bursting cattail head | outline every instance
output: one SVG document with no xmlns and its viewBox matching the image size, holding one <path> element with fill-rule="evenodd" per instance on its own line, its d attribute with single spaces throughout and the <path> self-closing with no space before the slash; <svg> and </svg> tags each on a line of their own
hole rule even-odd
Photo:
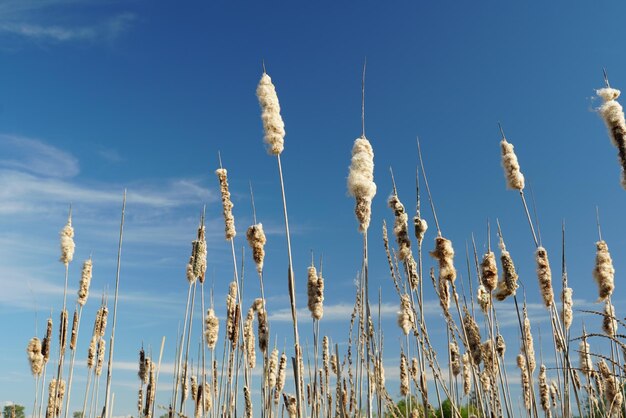
<svg viewBox="0 0 626 418">
<path fill-rule="evenodd" d="M 227 241 L 235 237 L 236 233 L 234 219 L 232 212 L 233 204 L 230 197 L 227 174 L 227 169 L 221 168 L 215 172 L 219 180 L 223 211 L 223 215 L 225 223 L 225 237 Z"/>
<path fill-rule="evenodd" d="M 604 102 L 598 110 L 606 125 L 609 131 L 609 136 L 613 144 L 618 150 L 618 156 L 621 167 L 621 181 L 622 187 L 626 188 L 626 122 L 623 109 L 620 103 L 616 101 L 620 94 L 619 90 L 608 87 L 597 90 L 597 94 L 602 98 Z"/>
<path fill-rule="evenodd" d="M 88 369 L 92 369 L 93 368 L 95 364 L 97 345 L 98 337 L 95 335 L 91 337 L 90 343 L 88 349 L 87 361 L 87 365 Z"/>
<path fill-rule="evenodd" d="M 296 418 L 298 413 L 297 408 L 297 401 L 296 397 L 288 395 L 289 394 L 283 394 L 284 402 L 289 418 Z"/>
<path fill-rule="evenodd" d="M 539 384 L 540 400 L 542 411 L 547 412 L 550 408 L 550 392 L 547 381 L 546 372 L 546 366 L 542 364 L 540 367 L 539 376 L 538 375 Z"/>
<path fill-rule="evenodd" d="M 92 277 L 92 260 L 88 258 L 83 264 L 82 270 L 81 277 L 79 284 L 77 303 L 81 306 L 84 306 L 86 302 L 89 295 L 89 290 Z"/>
<path fill-rule="evenodd" d="M 572 299 L 573 291 L 571 287 L 565 287 L 562 292 L 562 300 L 563 304 L 562 317 L 563 324 L 566 330 L 570 328 L 572 324 L 573 320 L 573 297 Z"/>
<path fill-rule="evenodd" d="M 237 295 L 238 289 L 236 281 L 232 281 L 229 287 L 229 293 L 227 296 L 227 301 L 226 305 L 227 307 L 226 318 L 227 324 L 227 338 L 231 341 L 236 340 L 233 335 L 237 332 L 236 328 L 237 314 Z"/>
<path fill-rule="evenodd" d="M 504 338 L 500 333 L 496 337 L 496 351 L 497 355 L 503 358 L 504 355 L 506 350 L 506 344 Z"/>
<path fill-rule="evenodd" d="M 268 368 L 268 387 L 271 389 L 276 386 L 277 377 L 278 359 L 278 351 L 275 347 L 271 353 L 269 357 Z"/>
<path fill-rule="evenodd" d="M 593 276 L 598 286 L 599 300 L 605 301 L 612 295 L 614 288 L 614 279 L 615 271 L 610 253 L 609 254 L 608 246 L 605 241 L 601 240 L 596 243 L 597 250 L 596 252 L 595 267 L 593 271 Z"/>
<path fill-rule="evenodd" d="M 103 305 L 98 310 L 96 315 L 95 330 L 95 334 L 101 338 L 104 337 L 106 330 L 108 315 L 108 308 Z"/>
<path fill-rule="evenodd" d="M 355 140 L 352 150 L 352 156 L 348 179 L 348 191 L 351 196 L 355 197 L 356 201 L 355 213 L 359 223 L 359 231 L 364 232 L 368 229 L 371 218 L 371 202 L 376 193 L 376 185 L 374 182 L 374 154 L 373 149 L 369 141 L 364 137 L 360 137 Z"/>
<path fill-rule="evenodd" d="M 48 403 L 46 413 L 46 418 L 53 418 L 59 416 L 61 411 L 63 398 L 65 393 L 66 386 L 64 380 L 58 380 L 54 377 L 50 382 L 48 388 Z"/>
<path fill-rule="evenodd" d="M 197 239 L 192 242 L 192 252 L 187 268 L 187 278 L 190 284 L 194 283 L 196 279 L 199 279 L 202 284 L 204 282 L 206 271 L 207 249 L 205 234 L 205 227 L 202 223 L 198 228 Z"/>
<path fill-rule="evenodd" d="M 243 329 L 243 336 L 244 346 L 249 369 L 254 369 L 256 362 L 255 341 L 255 337 L 253 328 L 254 312 L 254 308 L 251 307 L 248 311 L 244 322 Z"/>
<path fill-rule="evenodd" d="M 536 253 L 537 274 L 539 283 L 540 292 L 542 296 L 545 306 L 549 308 L 553 304 L 554 298 L 554 294 L 552 284 L 552 280 L 551 271 L 548 259 L 547 251 L 541 246 L 537 248 Z"/>
<path fill-rule="evenodd" d="M 403 330 L 404 335 L 408 335 L 413 327 L 414 323 L 414 315 L 410 299 L 408 294 L 402 294 L 400 301 L 400 310 L 398 313 L 398 319 L 397 317 L 398 326 Z"/>
<path fill-rule="evenodd" d="M 520 169 L 520 165 L 514 150 L 514 146 L 503 138 L 502 137 L 501 143 L 502 162 L 508 189 L 523 190 L 525 185 L 525 181 Z"/>
<path fill-rule="evenodd" d="M 498 278 L 496 259 L 495 255 L 492 251 L 488 251 L 483 257 L 481 264 L 481 282 L 485 289 L 490 293 L 496 289 Z"/>
<path fill-rule="evenodd" d="M 422 242 L 428 227 L 426 220 L 420 217 L 419 213 L 413 218 L 414 228 L 414 232 L 419 246 Z"/>
<path fill-rule="evenodd" d="M 67 223 L 63 228 L 60 233 L 60 240 L 61 254 L 60 261 L 67 266 L 71 261 L 72 261 L 75 249 L 74 236 L 74 230 L 72 224 L 71 216 L 69 215 Z"/>
<path fill-rule="evenodd" d="M 501 240 L 499 245 L 501 250 L 501 256 L 500 258 L 503 272 L 502 277 L 497 287 L 495 295 L 497 301 L 504 301 L 508 296 L 515 295 L 518 287 L 519 287 L 517 283 L 519 277 L 516 271 L 512 258 L 507 250 L 503 241 Z"/>
<path fill-rule="evenodd" d="M 491 303 L 491 294 L 485 289 L 484 285 L 480 284 L 478 288 L 477 293 L 477 300 L 482 312 L 487 313 L 490 307 Z"/>
<path fill-rule="evenodd" d="M 519 367 L 521 374 L 522 387 L 524 400 L 525 409 L 529 410 L 531 406 L 531 397 L 530 392 L 531 388 L 530 385 L 529 370 L 528 372 L 525 356 L 522 354 L 518 354 L 517 359 L 516 357 L 517 362 L 517 366 Z"/>
<path fill-rule="evenodd" d="M 607 300 L 605 303 L 602 328 L 605 334 L 611 337 L 615 337 L 617 330 L 617 326 L 618 324 L 615 315 L 615 310 L 613 305 Z"/>
<path fill-rule="evenodd" d="M 251 400 L 250 391 L 247 386 L 244 386 L 244 392 L 245 412 L 245 418 L 252 418 L 253 416 L 252 402 Z"/>
<path fill-rule="evenodd" d="M 598 366 L 603 382 L 607 403 L 609 406 L 609 411 L 608 416 L 611 417 L 619 411 L 621 411 L 621 407 L 623 402 L 623 396 L 619 381 L 616 376 L 615 377 L 603 359 L 599 361 Z"/>
<path fill-rule="evenodd" d="M 395 192 L 389 199 L 388 202 L 389 207 L 393 210 L 395 219 L 393 231 L 398 245 L 398 259 L 403 262 L 404 262 L 408 280 L 412 289 L 414 289 L 418 286 L 419 278 L 418 279 L 417 265 L 411 251 L 411 243 L 408 231 L 408 216 L 403 205 Z"/>
<path fill-rule="evenodd" d="M 209 349 L 214 349 L 216 345 L 218 339 L 219 327 L 219 320 L 215 314 L 214 310 L 211 307 L 207 312 L 205 319 L 205 337 L 207 345 Z"/>
<path fill-rule="evenodd" d="M 98 342 L 98 351 L 97 356 L 96 367 L 95 372 L 97 376 L 101 376 L 102 369 L 104 362 L 105 350 L 106 344 L 105 340 L 101 338 Z"/>
<path fill-rule="evenodd" d="M 498 370 L 498 362 L 494 355 L 496 352 L 496 348 L 495 348 L 492 340 L 488 338 L 482 345 L 482 355 L 483 359 L 484 369 L 486 371 L 490 374 L 495 376 Z"/>
<path fill-rule="evenodd" d="M 146 384 L 149 377 L 149 363 L 150 359 L 145 356 L 145 352 L 142 346 L 139 352 L 139 367 L 138 376 L 142 384 Z"/>
<path fill-rule="evenodd" d="M 282 353 L 280 358 L 276 380 L 276 394 L 281 393 L 284 387 L 286 372 L 287 358 L 285 354 L 286 353 Z"/>
<path fill-rule="evenodd" d="M 320 320 L 323 315 L 324 287 L 324 281 L 320 272 L 319 276 L 316 269 L 313 265 L 308 268 L 307 292 L 308 300 L 308 308 L 313 319 Z"/>
<path fill-rule="evenodd" d="M 454 250 L 451 241 L 443 237 L 439 236 L 435 239 L 435 249 L 429 254 L 438 261 L 439 267 L 439 275 L 440 279 L 452 282 L 456 279 L 456 270 L 453 263 L 454 255 Z"/>
<path fill-rule="evenodd" d="M 41 375 L 43 370 L 44 363 L 44 359 L 42 353 L 42 346 L 41 342 L 38 337 L 33 337 L 29 342 L 26 349 L 31 370 L 32 375 L 36 377 Z"/>
<path fill-rule="evenodd" d="M 268 147 L 267 150 L 272 155 L 280 155 L 284 148 L 285 127 L 280 112 L 280 107 L 275 88 L 269 75 L 264 72 L 257 87 L 256 93 L 261 107 L 264 132 L 265 133 L 264 140 Z"/>
<path fill-rule="evenodd" d="M 259 224 L 252 225 L 247 229 L 246 236 L 248 242 L 252 250 L 252 255 L 255 262 L 258 274 L 262 273 L 264 261 L 265 253 L 264 247 L 266 243 L 266 237 L 261 223 L 257 223 Z"/>
<path fill-rule="evenodd" d="M 268 322 L 267 313 L 263 299 L 257 298 L 254 302 L 255 310 L 257 315 L 258 329 L 258 345 L 260 350 L 264 353 L 266 352 L 269 342 L 269 329 Z"/>
</svg>

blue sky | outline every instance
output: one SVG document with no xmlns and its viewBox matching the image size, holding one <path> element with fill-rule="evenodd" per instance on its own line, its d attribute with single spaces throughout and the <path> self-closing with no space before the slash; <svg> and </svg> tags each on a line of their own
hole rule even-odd
<svg viewBox="0 0 626 418">
<path fill-rule="evenodd" d="M 626 86 L 626 60 L 621 53 L 626 28 L 618 23 L 626 7 L 616 0 L 598 4 L 502 2 L 186 2 L 51 0 L 5 0 L 0 2 L 0 255 L 0 330 L 6 339 L 0 352 L 0 400 L 31 405 L 32 384 L 24 349 L 36 326 L 40 337 L 51 308 L 56 322 L 62 301 L 63 267 L 58 261 L 58 235 L 72 203 L 77 249 L 69 274 L 73 297 L 82 261 L 93 254 L 94 279 L 82 329 L 90 328 L 101 291 L 113 291 L 119 214 L 123 189 L 128 188 L 127 219 L 123 254 L 113 390 L 117 393 L 115 415 L 134 414 L 137 352 L 142 343 L 156 349 L 166 335 L 165 363 L 171 365 L 178 322 L 182 320 L 187 289 L 184 271 L 202 206 L 207 204 L 209 260 L 208 281 L 215 281 L 215 299 L 219 313 L 232 271 L 229 246 L 224 239 L 216 176 L 218 150 L 229 173 L 240 249 L 245 229 L 253 221 L 247 183 L 253 182 L 258 217 L 267 230 L 266 293 L 279 341 L 290 340 L 285 279 L 286 258 L 276 161 L 265 153 L 255 90 L 263 59 L 277 87 L 287 131 L 283 161 L 293 238 L 299 307 L 305 307 L 305 276 L 311 250 L 324 257 L 327 317 L 321 328 L 339 342 L 344 339 L 362 247 L 346 183 L 352 141 L 360 135 L 361 69 L 367 56 L 366 132 L 375 150 L 377 193 L 373 209 L 370 271 L 374 288 L 382 287 L 387 341 L 395 342 L 399 335 L 394 324 L 397 301 L 389 279 L 380 237 L 381 220 L 393 221 L 385 201 L 392 189 L 387 167 L 393 167 L 401 199 L 412 214 L 417 153 L 414 139 L 419 135 L 442 230 L 456 244 L 458 269 L 467 281 L 464 246 L 474 232 L 480 252 L 486 247 L 486 221 L 499 219 L 526 289 L 532 317 L 545 336 L 548 330 L 534 277 L 533 246 L 517 194 L 506 190 L 499 157 L 497 121 L 501 121 L 535 194 L 543 241 L 550 254 L 556 279 L 559 274 L 561 220 L 566 221 L 568 271 L 578 307 L 595 308 L 596 289 L 591 277 L 596 240 L 595 207 L 599 205 L 604 234 L 617 267 L 615 299 L 618 312 L 625 295 L 620 280 L 626 243 L 623 210 L 626 200 L 620 185 L 616 152 L 597 113 L 594 89 L 602 86 L 602 66 L 617 89 Z M 502 309 L 511 351 L 517 351 L 515 317 L 506 318 L 507 301 Z M 78 369 L 72 411 L 78 408 L 85 368 Z M 259 291 L 248 253 L 246 267 L 252 294 Z M 399 353 L 387 352 L 391 386 Z M 83 364 L 88 332 L 83 332 L 77 357 Z M 442 321 L 433 301 L 431 321 Z M 433 228 L 425 240 L 425 249 L 432 248 Z M 599 319 L 588 315 L 584 321 L 594 328 Z M 162 391 L 156 403 L 166 403 L 168 391 Z M 433 331 L 436 344 L 444 344 L 443 335 Z M 423 208 L 427 221 L 434 226 L 429 208 Z"/>
</svg>

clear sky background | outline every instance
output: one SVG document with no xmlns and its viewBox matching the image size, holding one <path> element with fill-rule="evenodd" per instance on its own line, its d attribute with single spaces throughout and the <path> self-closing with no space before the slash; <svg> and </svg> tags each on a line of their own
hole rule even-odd
<svg viewBox="0 0 626 418">
<path fill-rule="evenodd" d="M 599 206 L 603 230 L 617 268 L 614 302 L 621 317 L 625 293 L 621 282 L 626 246 L 625 193 L 619 185 L 619 165 L 603 123 L 594 110 L 600 103 L 593 90 L 603 86 L 602 67 L 606 67 L 613 87 L 626 87 L 624 3 L 395 1 L 318 2 L 188 2 L 51 0 L 1 0 L 0 5 L 0 271 L 0 402 L 16 402 L 31 407 L 33 387 L 24 348 L 36 330 L 41 338 L 51 309 L 56 327 L 63 294 L 63 266 L 59 261 L 58 235 L 72 203 L 76 246 L 75 262 L 70 265 L 70 300 L 72 304 L 83 260 L 93 253 L 94 277 L 79 339 L 72 411 L 79 409 L 84 391 L 86 346 L 102 290 L 113 292 L 121 200 L 124 188 L 129 189 L 122 261 L 113 389 L 116 394 L 115 415 L 135 414 L 137 352 L 142 343 L 156 354 L 165 335 L 164 372 L 156 403 L 167 404 L 177 328 L 184 314 L 187 286 L 184 273 L 202 207 L 207 204 L 208 282 L 215 282 L 215 305 L 221 316 L 232 267 L 229 244 L 224 240 L 217 180 L 218 150 L 229 173 L 237 230 L 236 248 L 245 246 L 244 231 L 253 221 L 247 182 L 253 182 L 258 217 L 267 230 L 266 287 L 272 330 L 281 345 L 292 336 L 287 314 L 286 255 L 276 163 L 264 150 L 256 89 L 264 61 L 278 91 L 287 132 L 283 161 L 293 241 L 299 307 L 306 307 L 305 282 L 311 251 L 324 257 L 327 313 L 320 328 L 338 343 L 345 342 L 362 245 L 346 185 L 352 143 L 360 134 L 361 70 L 367 56 L 366 133 L 374 148 L 378 189 L 370 231 L 372 288 L 382 287 L 389 392 L 397 395 L 398 328 L 394 324 L 398 301 L 390 281 L 380 235 L 382 220 L 393 221 L 385 201 L 392 189 L 387 167 L 393 167 L 401 199 L 412 215 L 415 200 L 416 136 L 420 136 L 427 170 L 444 235 L 454 241 L 458 268 L 468 292 L 465 246 L 474 232 L 480 253 L 487 247 L 486 222 L 498 218 L 525 285 L 536 337 L 551 332 L 537 290 L 531 238 L 517 194 L 506 190 L 500 160 L 498 121 L 502 122 L 535 195 L 543 242 L 550 254 L 558 294 L 560 290 L 561 221 L 566 222 L 568 271 L 577 308 L 600 309 L 592 276 L 596 239 L 595 206 Z M 499 307 L 511 365 L 518 349 L 516 321 L 508 301 Z M 443 324 L 431 287 L 427 283 L 428 323 Z M 258 285 L 246 247 L 247 296 L 258 296 Z M 599 329 L 599 317 L 576 313 L 573 335 L 579 335 L 582 319 L 589 328 Z M 432 325 L 433 340 L 444 349 L 445 333 Z M 302 333 L 312 338 L 306 311 L 301 318 Z M 424 248 L 431 250 L 435 231 L 431 227 Z M 430 209 L 424 204 L 423 215 L 434 226 Z M 515 393 L 517 372 L 510 368 Z"/>
</svg>

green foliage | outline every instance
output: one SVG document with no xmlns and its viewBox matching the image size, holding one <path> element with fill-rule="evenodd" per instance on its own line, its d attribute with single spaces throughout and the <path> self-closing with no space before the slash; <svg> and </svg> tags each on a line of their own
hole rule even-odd
<svg viewBox="0 0 626 418">
<path fill-rule="evenodd" d="M 14 405 L 6 405 L 3 410 L 3 416 L 6 418 L 25 418 L 24 406 L 16 404 L 12 404 Z"/>
<path fill-rule="evenodd" d="M 83 418 L 83 414 L 82 411 L 77 411 L 73 412 L 73 418 Z"/>
</svg>

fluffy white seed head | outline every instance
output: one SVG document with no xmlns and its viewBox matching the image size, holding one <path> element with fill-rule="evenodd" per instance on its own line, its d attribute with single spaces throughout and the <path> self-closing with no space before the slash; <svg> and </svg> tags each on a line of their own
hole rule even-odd
<svg viewBox="0 0 626 418">
<path fill-rule="evenodd" d="M 597 250 L 596 252 L 595 267 L 593 271 L 593 276 L 598 286 L 599 301 L 607 300 L 612 294 L 614 290 L 614 281 L 615 271 L 610 253 L 609 252 L 608 246 L 605 241 L 601 240 L 596 243 Z"/>
<path fill-rule="evenodd" d="M 60 239 L 61 255 L 60 260 L 63 264 L 68 265 L 72 261 L 74 254 L 75 249 L 74 236 L 74 230 L 72 226 L 72 220 L 70 215 L 66 224 L 63 228 L 60 233 Z"/>
<path fill-rule="evenodd" d="M 525 183 L 524 177 L 520 169 L 520 165 L 514 150 L 514 146 L 503 138 L 501 141 L 502 165 L 504 169 L 505 176 L 508 188 L 513 189 L 520 190 L 520 191 L 524 189 Z"/>
<path fill-rule="evenodd" d="M 276 91 L 271 79 L 267 73 L 264 72 L 257 87 L 257 95 L 262 112 L 261 116 L 265 135 L 264 140 L 267 145 L 268 154 L 277 155 L 281 154 L 284 148 L 285 126 L 280 113 L 280 106 Z"/>
<path fill-rule="evenodd" d="M 91 282 L 92 276 L 92 260 L 88 258 L 83 264 L 80 282 L 79 283 L 78 295 L 77 302 L 80 306 L 84 306 L 88 298 L 89 294 L 89 290 Z"/>
<path fill-rule="evenodd" d="M 355 197 L 356 201 L 355 213 L 359 223 L 359 229 L 362 233 L 367 230 L 369 226 L 371 218 L 371 204 L 376 192 L 376 185 L 374 182 L 374 154 L 373 149 L 369 141 L 364 137 L 360 137 L 355 140 L 352 150 L 352 158 L 347 182 L 348 186 L 348 191 L 351 196 Z"/>
</svg>

